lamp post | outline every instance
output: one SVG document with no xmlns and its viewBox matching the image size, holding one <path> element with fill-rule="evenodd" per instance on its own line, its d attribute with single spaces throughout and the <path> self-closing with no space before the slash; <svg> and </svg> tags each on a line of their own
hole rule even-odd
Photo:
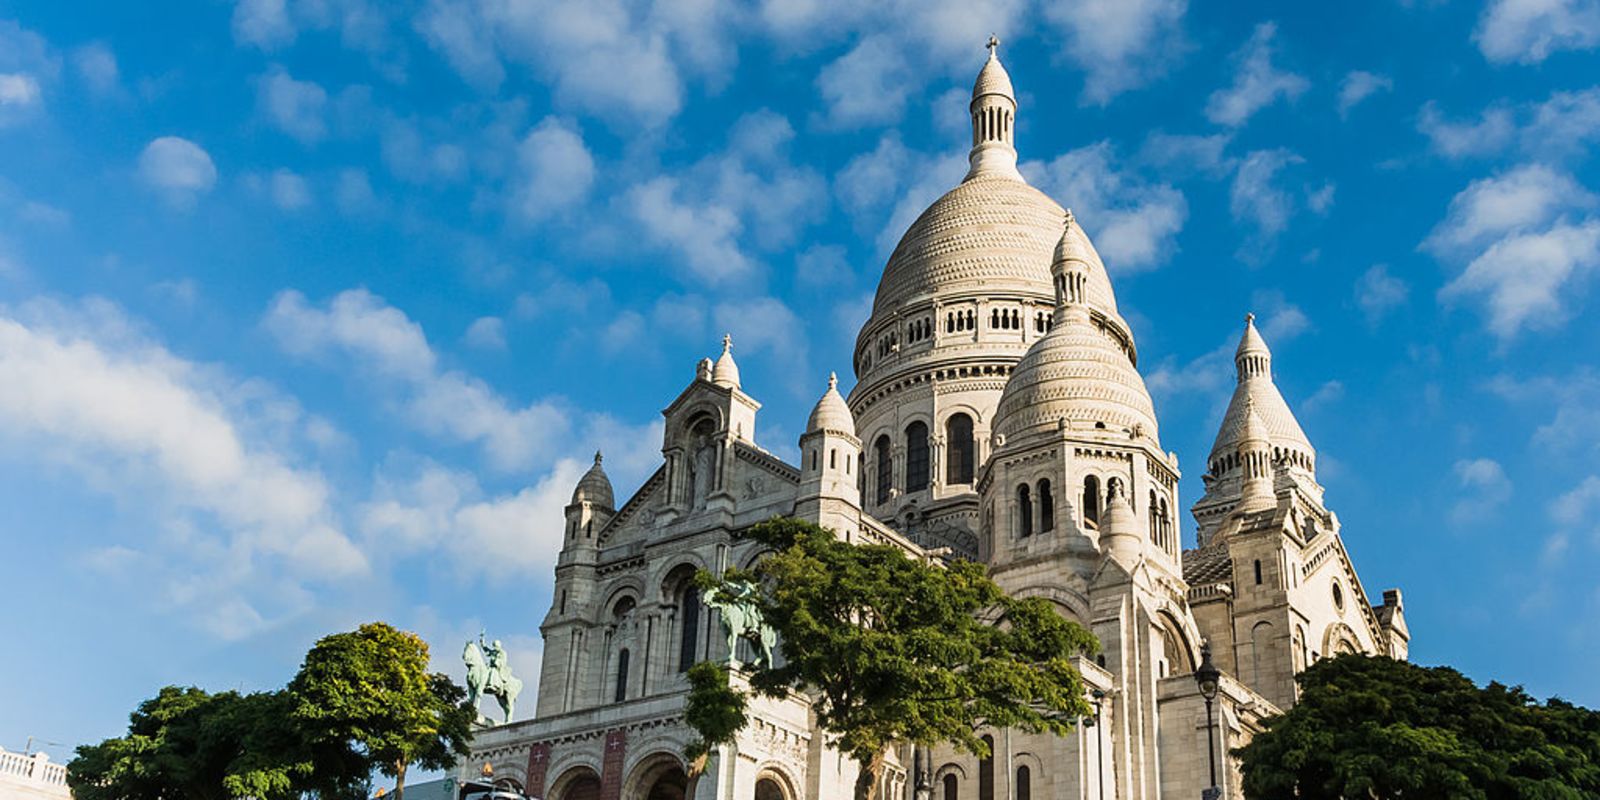
<svg viewBox="0 0 1600 800">
<path fill-rule="evenodd" d="M 1097 777 L 1098 792 L 1100 800 L 1104 800 L 1105 793 L 1104 788 L 1103 749 L 1102 745 L 1103 739 L 1101 731 L 1101 716 L 1103 701 L 1107 694 L 1102 690 L 1096 687 L 1091 693 L 1095 714 L 1096 743 Z"/>
<path fill-rule="evenodd" d="M 1195 678 L 1206 705 L 1207 719 L 1206 729 L 1208 750 L 1208 764 L 1210 772 L 1210 786 L 1202 792 L 1202 800 L 1215 800 L 1220 797 L 1221 791 L 1217 784 L 1215 755 L 1213 740 L 1213 702 L 1218 692 L 1220 676 L 1220 672 L 1212 663 L 1209 642 L 1203 642 L 1201 650 L 1202 661 L 1195 673 Z"/>
</svg>

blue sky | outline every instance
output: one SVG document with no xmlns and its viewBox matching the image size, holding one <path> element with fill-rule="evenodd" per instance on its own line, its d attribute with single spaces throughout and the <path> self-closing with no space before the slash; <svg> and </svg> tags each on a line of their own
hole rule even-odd
<svg viewBox="0 0 1600 800">
<path fill-rule="evenodd" d="M 1600 3 L 1590 0 L 1323 4 L 988 0 L 835 4 L 819 0 L 552 3 L 547 0 L 255 0 L 157 3 L 0 3 L 0 581 L 8 601 L 0 663 L 0 745 L 17 750 L 32 735 L 65 758 L 74 744 L 120 733 L 131 706 L 167 682 L 253 690 L 281 685 L 316 636 L 378 617 L 423 633 L 452 670 L 460 641 L 484 628 L 509 642 L 521 673 L 534 676 L 563 502 L 597 446 L 621 495 L 630 494 L 659 458 L 659 413 L 730 330 L 748 390 L 763 402 L 758 440 L 787 455 L 831 369 L 849 384 L 849 352 L 888 252 L 917 212 L 964 174 L 966 97 L 992 30 L 1020 93 L 1017 142 L 1030 180 L 1073 209 L 1107 260 L 1161 418 L 1164 443 L 1181 457 L 1185 506 L 1199 497 L 1199 471 L 1232 385 L 1230 355 L 1246 310 L 1263 320 L 1281 387 L 1319 451 L 1319 473 L 1369 592 L 1404 588 L 1416 659 L 1598 705 L 1600 525 L 1600 316 L 1592 290 L 1600 264 Z"/>
</svg>

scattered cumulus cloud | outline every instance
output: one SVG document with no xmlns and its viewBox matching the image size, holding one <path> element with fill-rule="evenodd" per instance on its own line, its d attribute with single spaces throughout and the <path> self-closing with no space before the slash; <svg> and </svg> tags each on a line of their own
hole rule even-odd
<svg viewBox="0 0 1600 800">
<path fill-rule="evenodd" d="M 1310 82 L 1300 75 L 1280 70 L 1273 64 L 1273 41 L 1276 35 L 1276 24 L 1268 22 L 1257 25 L 1250 39 L 1234 56 L 1236 70 L 1233 86 L 1213 92 L 1208 100 L 1205 111 L 1207 117 L 1212 123 L 1239 128 L 1261 109 L 1280 100 L 1293 101 L 1309 88 Z"/>
<path fill-rule="evenodd" d="M 116 546 L 132 552 L 159 550 L 166 559 L 188 564 L 184 573 L 146 575 L 150 589 L 227 638 L 252 632 L 223 622 L 260 619 L 261 582 L 342 579 L 367 572 L 368 560 L 344 534 L 330 501 L 331 488 L 315 469 L 298 465 L 299 458 L 272 433 L 286 418 L 293 428 L 306 422 L 292 402 L 264 395 L 261 386 L 231 380 L 217 370 L 183 359 L 140 334 L 139 327 L 106 301 L 92 300 L 75 307 L 40 302 L 0 312 L 0 382 L 13 389 L 0 395 L 3 436 L 37 449 L 43 457 L 81 476 L 88 485 L 142 507 L 148 504 L 166 529 L 185 532 L 178 541 L 119 541 Z M 215 617 L 218 608 L 233 608 L 227 617 Z"/>
<path fill-rule="evenodd" d="M 1291 151 L 1280 149 L 1252 151 L 1243 158 L 1234 176 L 1230 189 L 1230 210 L 1234 219 L 1254 227 L 1254 235 L 1238 253 L 1247 260 L 1264 260 L 1275 247 L 1276 239 L 1287 227 L 1296 207 L 1295 196 L 1281 185 L 1280 173 L 1289 167 L 1304 163 L 1304 159 Z"/>
<path fill-rule="evenodd" d="M 1337 108 L 1341 118 L 1345 118 L 1353 108 L 1365 100 L 1380 92 L 1392 91 L 1393 87 L 1392 79 L 1385 75 L 1360 70 L 1356 70 L 1347 74 L 1340 84 L 1337 102 Z"/>
<path fill-rule="evenodd" d="M 1131 272 L 1158 267 L 1176 252 L 1175 238 L 1188 216 L 1188 206 L 1182 193 L 1170 185 L 1145 181 L 1131 168 L 1119 166 L 1111 142 L 1104 141 L 1065 153 L 1046 163 L 1030 162 L 1021 166 L 1033 183 L 1071 208 L 1081 222 L 1112 272 Z"/>
<path fill-rule="evenodd" d="M 1478 524 L 1505 504 L 1511 498 L 1513 487 L 1500 462 L 1487 458 L 1460 459 L 1452 466 L 1460 494 L 1451 509 L 1451 520 L 1457 524 Z"/>
<path fill-rule="evenodd" d="M 267 181 L 271 199 L 280 209 L 291 212 L 303 210 L 313 204 L 312 196 L 305 178 L 286 169 L 280 169 L 273 172 Z"/>
<path fill-rule="evenodd" d="M 596 170 L 594 160 L 579 131 L 571 124 L 553 117 L 546 117 L 523 138 L 518 148 L 519 173 L 512 203 L 515 213 L 525 220 L 536 221 L 574 209 L 586 199 L 595 180 Z"/>
<path fill-rule="evenodd" d="M 1504 149 L 1513 139 L 1516 129 L 1511 111 L 1504 107 L 1491 107 L 1485 110 L 1477 121 L 1457 122 L 1445 119 L 1434 102 L 1430 101 L 1420 111 L 1417 130 L 1427 137 L 1433 150 L 1443 156 L 1454 159 L 1492 154 Z"/>
<path fill-rule="evenodd" d="M 279 49 L 293 42 L 298 31 L 290 17 L 287 0 L 238 0 L 232 16 L 232 31 L 236 43 L 251 45 L 267 51 Z"/>
<path fill-rule="evenodd" d="M 863 39 L 845 55 L 825 66 L 819 74 L 816 83 L 827 109 L 824 120 L 828 127 L 850 129 L 897 122 L 903 114 L 909 94 L 912 89 L 911 69 L 901 49 L 886 35 L 874 35 Z"/>
<path fill-rule="evenodd" d="M 1447 262 L 1466 263 L 1461 273 L 1438 293 L 1447 304 L 1465 299 L 1480 300 L 1487 309 L 1490 331 L 1504 342 L 1524 328 L 1551 329 L 1565 322 L 1571 312 L 1572 290 L 1600 265 L 1600 219 L 1592 215 L 1600 200 L 1577 183 L 1570 175 L 1543 164 L 1524 165 L 1473 182 L 1453 198 L 1445 218 L 1421 245 Z"/>
<path fill-rule="evenodd" d="M 1060 54 L 1086 72 L 1081 100 L 1086 104 L 1105 105 L 1118 95 L 1137 88 L 1162 75 L 1187 48 L 1182 31 L 1182 22 L 1187 9 L 1187 0 L 1091 0 L 1080 3 L 1044 3 L 1042 9 L 1046 22 L 1062 36 Z"/>
<path fill-rule="evenodd" d="M 1458 121 L 1446 119 L 1433 102 L 1424 105 L 1418 117 L 1418 130 L 1426 136 L 1434 152 L 1452 159 L 1495 156 L 1513 150 L 1533 158 L 1553 162 L 1584 158 L 1600 140 L 1600 86 L 1580 91 L 1557 91 L 1543 101 L 1514 106 L 1501 102 L 1489 105 L 1476 120 Z"/>
<path fill-rule="evenodd" d="M 217 170 L 209 154 L 194 142 L 175 136 L 164 136 L 152 140 L 143 150 L 138 161 L 139 175 L 146 184 L 160 192 L 177 206 L 191 205 L 198 196 L 209 191 L 217 181 Z"/>
<path fill-rule="evenodd" d="M 1355 293 L 1356 301 L 1370 324 L 1376 324 L 1395 309 L 1405 304 L 1409 294 L 1409 286 L 1402 280 L 1390 274 L 1387 266 L 1383 264 L 1375 264 L 1367 270 L 1357 282 Z"/>
<path fill-rule="evenodd" d="M 120 73 L 115 55 L 107 45 L 99 42 L 95 42 L 76 48 L 72 53 L 72 64 L 79 76 L 92 92 L 103 96 L 118 93 L 120 86 Z"/>
<path fill-rule="evenodd" d="M 327 135 L 326 117 L 328 104 L 328 93 L 315 82 L 295 80 L 282 66 L 274 66 L 258 80 L 258 103 L 264 115 L 280 131 L 303 143 L 314 143 Z"/>
<path fill-rule="evenodd" d="M 1492 0 L 1484 8 L 1473 37 L 1484 57 L 1492 63 L 1538 64 L 1556 52 L 1571 50 L 1588 50 L 1600 45 L 1600 4 L 1592 0 Z"/>
<path fill-rule="evenodd" d="M 504 321 L 498 317 L 486 316 L 474 320 L 469 326 L 462 339 L 470 346 L 485 350 L 504 350 L 507 346 Z"/>
</svg>

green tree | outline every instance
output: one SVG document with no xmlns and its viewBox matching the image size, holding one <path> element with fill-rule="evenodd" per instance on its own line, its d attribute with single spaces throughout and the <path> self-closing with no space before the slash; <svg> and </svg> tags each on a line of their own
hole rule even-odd
<svg viewBox="0 0 1600 800">
<path fill-rule="evenodd" d="M 211 694 L 197 688 L 166 687 L 154 698 L 143 702 L 131 716 L 128 735 L 80 747 L 68 767 L 68 782 L 78 800 L 225 800 L 247 796 L 268 800 L 293 797 L 313 787 L 312 758 L 289 729 L 287 697 L 281 692 Z"/>
<path fill-rule="evenodd" d="M 442 673 L 429 673 L 428 645 L 416 635 L 382 623 L 368 623 L 353 632 L 330 635 L 316 642 L 287 690 L 293 699 L 292 716 L 308 741 L 316 749 L 348 747 L 363 755 L 369 769 L 396 779 L 395 800 L 402 800 L 407 769 L 414 764 L 426 769 L 445 769 L 467 752 L 473 715 L 464 705 L 465 691 Z"/>
<path fill-rule="evenodd" d="M 1090 712 L 1072 657 L 1096 651 L 1098 643 L 1085 628 L 1060 616 L 1050 602 L 1041 598 L 1015 599 L 1004 594 L 979 564 L 961 560 L 944 567 L 915 559 L 893 545 L 850 545 L 816 524 L 792 519 L 775 519 L 752 527 L 745 535 L 771 550 L 749 577 L 767 587 L 761 600 L 764 618 L 782 637 L 782 664 L 750 673 L 750 685 L 757 693 L 779 698 L 794 690 L 809 696 L 820 727 L 831 735 L 837 747 L 862 767 L 855 794 L 862 800 L 876 799 L 885 758 L 894 744 L 931 745 L 944 742 L 981 756 L 987 753 L 979 732 L 986 727 L 1067 734 L 1075 719 Z M 726 743 L 745 722 L 741 693 L 721 676 L 705 671 L 691 679 L 690 721 L 700 734 L 699 749 Z M 712 576 L 701 574 L 701 585 L 715 585 Z"/>
<path fill-rule="evenodd" d="M 1243 789 L 1251 800 L 1365 798 L 1496 800 L 1518 798 L 1558 800 L 1600 797 L 1600 713 L 1554 699 L 1542 705 L 1520 688 L 1491 683 L 1481 689 L 1457 671 L 1443 667 L 1427 668 L 1383 657 L 1344 655 L 1319 661 L 1298 676 L 1302 695 L 1291 711 L 1267 721 L 1267 729 L 1234 753 L 1242 759 Z"/>
</svg>

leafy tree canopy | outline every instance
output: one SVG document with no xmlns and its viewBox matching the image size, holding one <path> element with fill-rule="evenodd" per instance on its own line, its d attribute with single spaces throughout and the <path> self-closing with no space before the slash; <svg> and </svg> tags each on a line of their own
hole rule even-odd
<svg viewBox="0 0 1600 800">
<path fill-rule="evenodd" d="M 428 672 L 428 645 L 418 636 L 382 623 L 368 623 L 356 631 L 325 636 L 313 647 L 287 690 L 294 699 L 293 717 L 314 744 L 348 745 L 366 755 L 372 769 L 396 779 L 395 800 L 402 799 L 407 767 L 415 763 L 426 769 L 444 769 L 452 764 L 456 756 L 467 754 L 473 713 L 464 707 L 465 691 L 443 674 Z"/>
<path fill-rule="evenodd" d="M 1494 800 L 1521 798 L 1558 800 L 1600 797 L 1600 713 L 1554 699 L 1542 705 L 1520 688 L 1493 683 L 1481 688 L 1452 668 L 1427 668 L 1382 657 L 1343 655 L 1321 660 L 1299 675 L 1301 698 L 1289 712 L 1268 721 L 1268 729 L 1234 752 L 1242 759 L 1244 794 L 1253 800 L 1363 798 Z"/>
<path fill-rule="evenodd" d="M 863 766 L 857 796 L 875 797 L 883 758 L 891 744 L 948 742 L 977 755 L 987 751 L 979 732 L 987 727 L 1067 734 L 1076 718 L 1090 712 L 1072 657 L 1098 649 L 1092 633 L 1059 615 L 1045 598 L 1016 599 L 1005 595 L 978 564 L 961 560 L 944 567 L 915 559 L 893 545 L 849 544 L 815 524 L 793 519 L 775 519 L 753 527 L 745 535 L 772 550 L 748 577 L 767 587 L 760 602 L 765 619 L 782 637 L 781 663 L 749 674 L 750 685 L 759 693 L 777 697 L 796 690 L 810 695 L 819 725 L 834 737 L 837 747 Z M 693 680 L 690 707 L 707 713 L 690 719 L 702 736 L 701 747 L 727 742 L 744 723 L 744 712 L 725 676 L 706 672 Z M 718 585 L 716 578 L 702 573 L 702 586 Z"/>
<path fill-rule="evenodd" d="M 363 799 L 374 769 L 403 781 L 404 764 L 417 762 L 430 769 L 449 765 L 451 754 L 465 753 L 471 713 L 462 707 L 463 691 L 442 674 L 427 674 L 427 649 L 420 639 L 379 623 L 323 639 L 307 656 L 306 664 L 287 690 L 246 694 L 227 692 L 212 694 L 197 688 L 167 687 L 133 711 L 127 735 L 80 747 L 68 767 L 68 781 L 77 800 L 289 800 L 311 796 L 327 800 Z"/>
</svg>

